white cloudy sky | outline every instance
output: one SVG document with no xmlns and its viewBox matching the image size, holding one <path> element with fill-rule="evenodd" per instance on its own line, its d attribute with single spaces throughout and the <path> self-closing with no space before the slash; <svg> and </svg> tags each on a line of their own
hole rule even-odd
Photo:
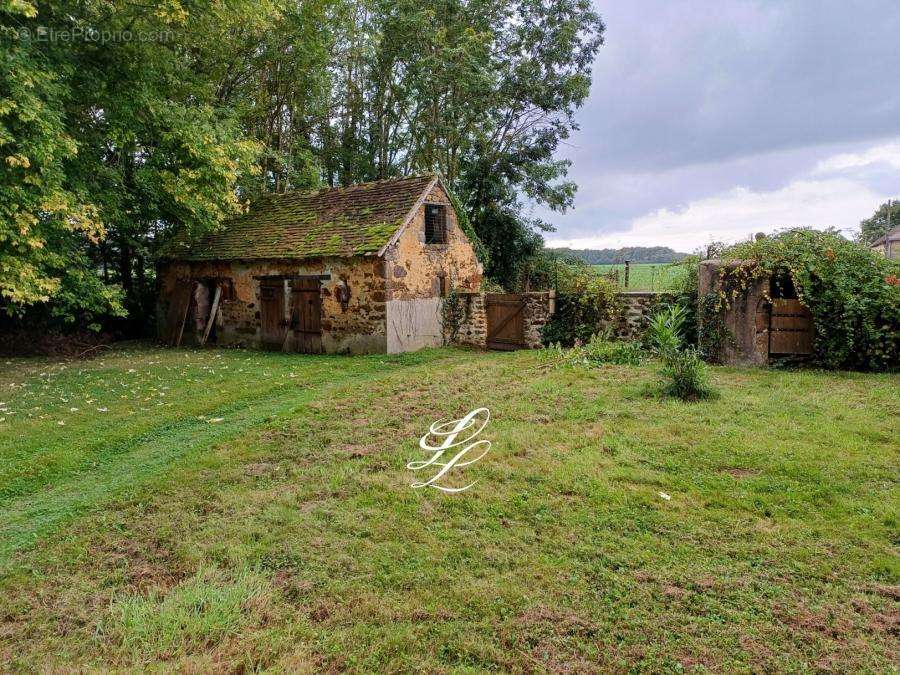
<svg viewBox="0 0 900 675">
<path fill-rule="evenodd" d="M 574 209 L 562 214 L 534 211 L 558 229 L 546 236 L 549 245 L 581 248 L 663 244 L 687 252 L 714 240 L 736 240 L 757 232 L 798 225 L 852 229 L 889 197 L 900 197 L 900 0 L 594 0 L 606 24 L 605 42 L 595 63 L 591 98 L 579 114 L 580 127 L 562 153 L 574 162 L 569 176 L 580 186 Z"/>
</svg>

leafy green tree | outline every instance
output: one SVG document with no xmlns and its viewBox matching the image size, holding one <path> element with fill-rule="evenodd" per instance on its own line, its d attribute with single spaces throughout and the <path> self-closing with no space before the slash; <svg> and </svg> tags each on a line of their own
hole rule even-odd
<svg viewBox="0 0 900 675">
<path fill-rule="evenodd" d="M 900 225 L 900 201 L 896 200 L 892 200 L 882 204 L 870 218 L 861 221 L 858 236 L 858 241 L 863 244 L 870 245 L 883 236 L 890 230 Z"/>
<path fill-rule="evenodd" d="M 90 268 L 85 246 L 100 240 L 106 234 L 96 206 L 82 191 L 72 187 L 67 180 L 65 162 L 77 153 L 78 147 L 65 125 L 65 107 L 69 93 L 59 72 L 33 51 L 25 32 L 7 24 L 0 33 L 0 159 L 4 168 L 0 173 L 0 307 L 11 315 L 28 306 L 58 298 L 55 313 L 71 320 L 77 311 L 89 308 L 98 313 L 121 313 L 120 297 L 116 290 L 90 280 L 85 284 L 85 270 Z M 25 3 L 14 3 L 7 9 L 25 21 L 36 16 L 36 8 Z"/>
<path fill-rule="evenodd" d="M 8 232 L 0 250 L 4 304 L 8 312 L 21 312 L 35 302 L 51 302 L 56 314 L 69 321 L 85 318 L 85 312 L 122 315 L 122 295 L 126 307 L 146 314 L 142 301 L 152 289 L 153 258 L 159 241 L 177 226 L 191 233 L 205 232 L 242 207 L 234 190 L 249 169 L 257 146 L 246 139 L 232 111 L 216 105 L 214 89 L 193 60 L 192 40 L 200 36 L 184 29 L 191 21 L 216 15 L 218 3 L 194 3 L 189 14 L 177 1 L 150 6 L 99 2 L 22 4 L 15 15 L 16 27 L 3 31 L 2 136 L 7 171 L 3 178 L 3 231 Z M 66 38 L 37 39 L 44 25 Z"/>
<path fill-rule="evenodd" d="M 86 313 L 146 317 L 152 304 L 154 261 L 166 239 L 177 230 L 190 238 L 214 228 L 259 193 L 337 185 L 438 170 L 456 191 L 491 277 L 516 288 L 548 225 L 524 216 L 526 203 L 562 210 L 571 205 L 576 186 L 565 179 L 569 163 L 554 158 L 559 144 L 575 127 L 574 113 L 588 95 L 591 63 L 601 42 L 603 26 L 588 0 L 434 0 L 247 0 L 138 3 L 121 0 L 46 1 L 9 0 L 0 7 L 4 28 L 0 98 L 0 142 L 4 172 L 0 180 L 0 300 L 9 312 L 20 313 L 37 304 L 48 304 L 69 320 Z M 41 25 L 70 38 L 34 40 Z"/>
</svg>

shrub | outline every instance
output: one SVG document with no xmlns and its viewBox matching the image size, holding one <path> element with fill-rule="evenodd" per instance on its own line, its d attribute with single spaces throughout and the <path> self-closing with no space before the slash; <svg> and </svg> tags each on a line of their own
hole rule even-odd
<svg viewBox="0 0 900 675">
<path fill-rule="evenodd" d="M 900 359 L 900 287 L 890 282 L 891 277 L 900 274 L 900 261 L 887 259 L 863 246 L 848 240 L 835 231 L 817 231 L 802 228 L 788 230 L 730 247 L 721 254 L 724 259 L 740 261 L 738 265 L 723 269 L 723 291 L 720 298 L 722 305 L 728 306 L 739 298 L 756 279 L 788 274 L 799 299 L 812 313 L 815 330 L 813 362 L 822 367 L 867 370 L 897 370 Z"/>
<path fill-rule="evenodd" d="M 626 365 L 639 365 L 648 356 L 639 343 L 611 340 L 607 335 L 595 335 L 585 344 L 576 346 L 570 349 L 564 349 L 559 345 L 552 345 L 544 352 L 550 359 L 561 365 L 597 366 L 605 364 Z"/>
<path fill-rule="evenodd" d="M 668 355 L 678 351 L 683 345 L 682 333 L 686 317 L 686 311 L 680 305 L 674 304 L 665 307 L 652 316 L 647 327 L 646 336 L 652 350 L 658 355 L 664 358 Z"/>
<path fill-rule="evenodd" d="M 621 365 L 638 365 L 646 358 L 646 354 L 639 343 L 631 341 L 615 341 L 603 336 L 596 335 L 580 349 L 583 359 L 588 363 L 596 365 L 607 363 Z"/>
<path fill-rule="evenodd" d="M 556 273 L 557 294 L 556 311 L 542 330 L 543 344 L 552 344 L 559 343 L 564 346 L 573 346 L 576 341 L 587 342 L 599 331 L 601 322 L 611 319 L 618 310 L 617 289 L 615 285 L 603 278 L 592 268 L 581 261 L 559 261 Z"/>
<path fill-rule="evenodd" d="M 704 363 L 698 350 L 692 346 L 684 350 L 671 352 L 665 356 L 662 374 L 668 380 L 663 385 L 663 392 L 669 396 L 673 396 L 685 401 L 693 401 L 710 398 L 714 393 L 708 381 L 708 366 Z"/>
<path fill-rule="evenodd" d="M 686 345 L 697 345 L 699 341 L 698 333 L 699 315 L 698 299 L 699 279 L 699 267 L 700 257 L 693 254 L 674 264 L 684 269 L 676 276 L 677 282 L 672 290 L 673 302 L 683 308 L 685 314 L 685 318 L 682 329 L 683 340 Z"/>
</svg>

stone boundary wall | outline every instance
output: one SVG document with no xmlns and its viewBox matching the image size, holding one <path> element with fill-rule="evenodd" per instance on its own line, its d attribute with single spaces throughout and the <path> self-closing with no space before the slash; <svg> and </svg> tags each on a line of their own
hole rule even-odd
<svg viewBox="0 0 900 675">
<path fill-rule="evenodd" d="M 487 324 L 484 293 L 459 293 L 460 300 L 463 304 L 463 319 L 455 343 L 482 348 L 486 348 L 487 332 Z"/>
<path fill-rule="evenodd" d="M 460 293 L 464 317 L 456 340 L 456 344 L 485 348 L 487 343 L 487 319 L 485 305 L 485 293 Z M 535 349 L 542 346 L 541 331 L 555 309 L 555 291 L 544 291 L 542 292 L 530 292 L 521 294 L 525 301 L 524 312 L 524 340 L 527 348 Z"/>
<path fill-rule="evenodd" d="M 531 292 L 523 294 L 525 299 L 524 318 L 524 339 L 528 349 L 537 349 L 543 346 L 541 333 L 544 325 L 549 321 L 551 315 L 555 309 L 555 291 L 548 291 L 544 292 Z"/>
<path fill-rule="evenodd" d="M 604 330 L 611 329 L 614 336 L 620 339 L 635 339 L 641 336 L 660 302 L 673 297 L 671 293 L 647 291 L 625 291 L 617 294 L 617 298 L 621 304 L 621 310 L 618 316 L 611 320 L 601 322 L 600 328 Z"/>
</svg>

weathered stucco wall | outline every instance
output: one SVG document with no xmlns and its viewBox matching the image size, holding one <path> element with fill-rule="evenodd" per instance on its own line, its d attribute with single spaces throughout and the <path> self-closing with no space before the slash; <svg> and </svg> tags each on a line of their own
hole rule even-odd
<svg viewBox="0 0 900 675">
<path fill-rule="evenodd" d="M 403 300 L 428 297 L 441 297 L 441 274 L 445 275 L 449 283 L 448 288 L 454 287 L 461 292 L 478 290 L 481 282 L 481 268 L 469 239 L 458 225 L 456 215 L 448 197 L 440 185 L 436 185 L 426 198 L 427 203 L 446 205 L 447 244 L 425 244 L 425 207 L 421 206 L 397 240 L 387 248 L 384 255 L 388 300 Z"/>
<path fill-rule="evenodd" d="M 737 365 L 765 365 L 768 361 L 768 326 L 757 326 L 757 312 L 767 302 L 765 294 L 769 284 L 769 278 L 764 278 L 755 282 L 724 314 L 724 323 L 729 335 L 722 346 L 721 358 L 723 363 Z M 698 292 L 700 300 L 708 293 L 721 291 L 721 278 L 720 271 L 724 263 L 718 259 L 700 262 Z M 728 264 L 737 265 L 737 261 Z"/>
<path fill-rule="evenodd" d="M 322 338 L 324 350 L 329 353 L 383 353 L 387 350 L 385 291 L 382 260 L 371 257 L 306 261 L 208 262 L 199 263 L 174 262 L 163 265 L 160 270 L 160 298 L 157 314 L 160 319 L 166 316 L 168 302 L 178 278 L 220 278 L 232 280 L 233 298 L 222 300 L 216 334 L 216 344 L 260 347 L 259 280 L 253 277 L 277 275 L 330 275 L 330 279 L 322 279 Z M 350 288 L 350 298 L 345 310 L 335 295 L 336 285 L 343 280 Z M 191 341 L 188 332 L 190 325 L 185 330 L 186 343 Z"/>
<path fill-rule="evenodd" d="M 454 209 L 446 193 L 440 185 L 436 185 L 426 197 L 425 203 L 446 205 L 447 244 L 425 244 L 425 204 L 421 205 L 396 241 L 387 248 L 384 255 L 386 280 L 388 353 L 394 353 L 441 345 L 444 341 L 442 318 L 442 294 L 455 287 L 459 292 L 477 291 L 481 281 L 481 268 L 469 239 L 459 227 Z"/>
<path fill-rule="evenodd" d="M 392 300 L 386 303 L 387 315 L 387 353 L 392 354 L 414 351 L 426 347 L 440 346 L 444 343 L 443 330 L 443 299 L 439 297 L 402 300 Z"/>
</svg>

